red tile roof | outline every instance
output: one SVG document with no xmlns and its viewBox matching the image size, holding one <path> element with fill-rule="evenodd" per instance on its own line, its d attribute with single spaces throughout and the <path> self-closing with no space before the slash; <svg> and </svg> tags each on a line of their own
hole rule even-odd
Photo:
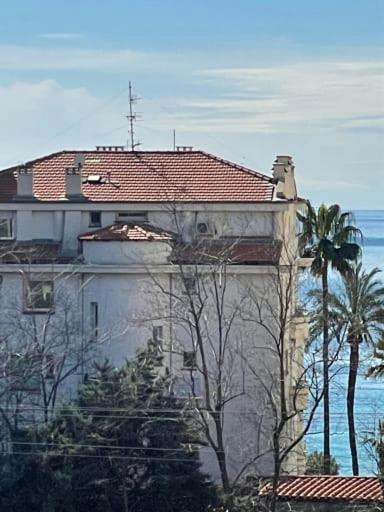
<svg viewBox="0 0 384 512">
<path fill-rule="evenodd" d="M 59 253 L 61 248 L 59 244 L 37 242 L 33 242 L 17 244 L 13 242 L 0 242 L 0 263 L 13 264 L 40 264 L 57 263 L 64 264 L 73 262 L 77 258 L 63 256 Z"/>
<path fill-rule="evenodd" d="M 278 494 L 280 499 L 288 500 L 307 501 L 338 501 L 361 502 L 375 502 L 384 503 L 384 481 L 378 477 L 370 476 L 351 477 L 341 476 L 294 476 L 284 478 L 280 483 L 278 489 Z M 268 483 L 261 489 L 260 494 L 266 495 L 270 492 L 272 484 Z"/>
<path fill-rule="evenodd" d="M 82 170 L 83 178 L 89 175 L 101 175 L 104 179 L 105 183 L 83 183 L 82 188 L 83 195 L 90 201 L 119 201 L 142 202 L 172 201 L 191 202 L 241 202 L 272 201 L 274 189 L 273 180 L 267 176 L 201 151 L 150 151 L 140 152 L 118 151 L 102 151 L 61 151 L 26 163 L 27 167 L 32 167 L 34 172 L 34 194 L 40 201 L 54 201 L 62 199 L 65 193 L 65 169 L 74 165 L 76 155 L 82 153 L 85 157 L 85 162 Z M 0 174 L 0 201 L 10 201 L 16 193 L 16 167 L 4 170 Z"/>
<path fill-rule="evenodd" d="M 203 240 L 197 243 L 189 245 L 180 245 L 175 247 L 174 253 L 172 258 L 175 263 L 203 263 L 216 262 L 223 260 L 230 264 L 257 264 L 265 265 L 278 263 L 280 258 L 282 245 L 280 241 L 269 239 L 254 237 L 256 238 L 245 240 L 236 240 L 223 238 L 219 240 Z"/>
<path fill-rule="evenodd" d="M 85 233 L 79 236 L 79 240 L 88 241 L 167 241 L 172 239 L 174 235 L 159 228 L 146 224 L 122 223 L 119 223 L 90 232 Z"/>
</svg>

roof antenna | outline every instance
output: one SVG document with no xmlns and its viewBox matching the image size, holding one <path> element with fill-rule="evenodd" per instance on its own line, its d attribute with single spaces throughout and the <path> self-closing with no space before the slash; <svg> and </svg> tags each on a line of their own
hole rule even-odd
<svg viewBox="0 0 384 512">
<path fill-rule="evenodd" d="M 173 151 L 176 151 L 176 131 L 177 130 L 173 129 Z"/>
<path fill-rule="evenodd" d="M 127 146 L 130 151 L 135 151 L 135 148 L 142 144 L 139 142 L 135 142 L 134 135 L 135 135 L 134 124 L 138 117 L 137 113 L 133 111 L 133 106 L 140 98 L 132 94 L 132 88 L 131 81 L 129 81 L 129 114 L 125 117 L 128 119 L 130 128 L 128 131 L 129 135 L 129 139 L 127 142 Z"/>
</svg>

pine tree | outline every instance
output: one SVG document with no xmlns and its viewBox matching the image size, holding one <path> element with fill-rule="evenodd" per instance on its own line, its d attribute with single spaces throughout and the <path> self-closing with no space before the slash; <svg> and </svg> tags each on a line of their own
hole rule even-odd
<svg viewBox="0 0 384 512">
<path fill-rule="evenodd" d="M 120 369 L 116 369 L 107 361 L 95 367 L 95 371 L 81 388 L 77 399 L 61 409 L 53 421 L 29 438 L 35 455 L 29 457 L 21 476 L 0 500 L 0 506 L 15 495 L 15 489 L 21 490 L 18 507 L 30 502 L 33 496 L 33 507 L 27 508 L 32 512 L 39 510 L 57 512 L 71 511 L 82 512 L 116 511 L 145 512 L 155 510 L 159 512 L 200 512 L 216 502 L 214 487 L 205 474 L 201 472 L 198 452 L 199 438 L 196 426 L 182 403 L 169 394 L 169 377 L 160 375 L 157 366 L 159 356 L 152 349 L 140 353 L 133 361 L 127 361 Z M 15 512 L 26 509 L 14 507 Z"/>
</svg>

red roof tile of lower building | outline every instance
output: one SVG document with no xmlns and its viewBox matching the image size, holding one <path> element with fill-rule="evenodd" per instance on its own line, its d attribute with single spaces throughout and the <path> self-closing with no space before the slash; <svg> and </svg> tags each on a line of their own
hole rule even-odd
<svg viewBox="0 0 384 512">
<path fill-rule="evenodd" d="M 65 169 L 75 165 L 75 158 L 80 154 L 84 155 L 82 194 L 88 201 L 106 201 L 155 202 L 163 201 L 194 202 L 243 202 L 272 201 L 275 184 L 271 178 L 260 173 L 201 151 L 146 151 L 141 152 L 119 151 L 102 151 L 61 151 L 26 163 L 25 165 L 33 170 L 34 182 L 34 196 L 41 201 L 57 201 L 65 198 Z M 17 167 L 13 167 L 0 172 L 0 202 L 10 201 L 16 194 Z M 96 175 L 102 178 L 98 183 L 88 183 L 85 178 L 89 175 Z"/>
<path fill-rule="evenodd" d="M 375 502 L 384 503 L 384 480 L 380 478 L 372 476 L 355 476 L 351 477 L 343 476 L 294 476 L 283 478 L 278 487 L 278 495 L 280 499 L 288 500 L 307 501 L 338 501 L 361 502 Z M 268 494 L 271 490 L 271 483 L 267 483 L 259 492 L 264 495 Z"/>
<path fill-rule="evenodd" d="M 193 244 L 186 245 L 182 244 L 176 245 L 172 258 L 175 263 L 194 264 L 217 263 L 221 261 L 234 265 L 238 264 L 263 265 L 272 265 L 278 263 L 281 253 L 282 245 L 281 241 L 254 237 L 253 239 L 239 240 L 228 238 L 201 240 Z"/>
<path fill-rule="evenodd" d="M 117 223 L 113 225 L 82 234 L 78 238 L 83 241 L 167 241 L 172 239 L 174 235 L 161 229 L 148 224 L 122 223 Z"/>
<path fill-rule="evenodd" d="M 61 255 L 61 248 L 59 244 L 38 242 L 17 243 L 11 242 L 0 242 L 0 263 L 13 264 L 46 264 L 50 263 L 65 264 L 73 263 L 76 259 L 75 257 L 70 257 Z"/>
</svg>

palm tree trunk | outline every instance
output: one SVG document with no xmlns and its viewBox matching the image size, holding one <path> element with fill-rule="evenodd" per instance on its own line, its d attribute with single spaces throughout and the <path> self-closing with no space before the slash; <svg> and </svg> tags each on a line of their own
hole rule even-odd
<svg viewBox="0 0 384 512">
<path fill-rule="evenodd" d="M 330 436 L 330 416 L 329 393 L 329 322 L 328 299 L 328 262 L 325 258 L 322 273 L 322 297 L 323 319 L 323 348 L 322 352 L 323 360 L 323 376 L 324 382 L 323 413 L 324 435 L 323 443 L 324 463 L 324 474 L 330 474 L 331 470 Z"/>
<path fill-rule="evenodd" d="M 358 456 L 356 442 L 356 436 L 354 416 L 354 410 L 355 394 L 357 374 L 359 363 L 359 341 L 355 336 L 350 343 L 350 358 L 348 382 L 347 401 L 347 410 L 349 434 L 349 439 L 352 463 L 353 476 L 359 474 Z"/>
</svg>

